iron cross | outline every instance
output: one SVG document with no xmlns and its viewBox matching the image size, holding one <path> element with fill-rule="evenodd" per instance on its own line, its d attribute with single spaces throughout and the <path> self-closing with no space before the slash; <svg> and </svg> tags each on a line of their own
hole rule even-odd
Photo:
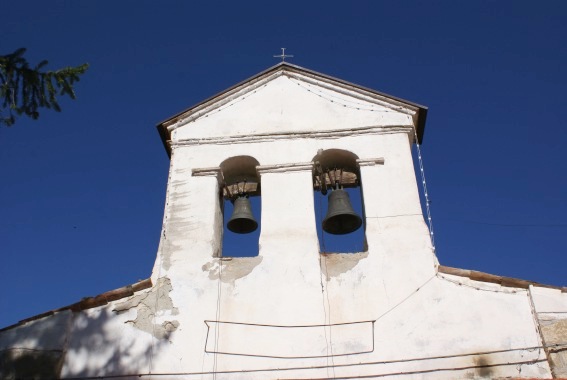
<svg viewBox="0 0 567 380">
<path fill-rule="evenodd" d="M 282 62 L 285 61 L 285 58 L 291 58 L 295 56 L 291 55 L 286 55 L 285 53 L 285 49 L 287 48 L 281 48 L 282 52 L 282 54 L 280 55 L 275 55 L 272 57 L 277 58 L 282 58 Z"/>
</svg>

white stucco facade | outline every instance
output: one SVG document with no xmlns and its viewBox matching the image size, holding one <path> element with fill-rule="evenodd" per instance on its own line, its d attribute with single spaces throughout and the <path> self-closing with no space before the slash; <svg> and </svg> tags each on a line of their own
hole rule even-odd
<svg viewBox="0 0 567 380">
<path fill-rule="evenodd" d="M 46 362 L 56 366 L 56 373 L 63 378 L 128 375 L 156 379 L 268 379 L 367 378 L 426 379 L 487 378 L 547 378 L 567 376 L 566 354 L 555 349 L 567 343 L 567 294 L 564 290 L 505 282 L 493 283 L 440 270 L 421 209 L 411 151 L 425 108 L 291 65 L 280 64 L 159 125 L 172 153 L 161 239 L 151 278 L 152 286 L 98 306 L 76 310 L 67 309 L 0 331 L 0 352 L 4 352 L 4 373 L 13 377 L 13 362 L 31 350 L 50 352 Z M 344 150 L 356 156 L 362 191 L 367 251 L 351 254 L 320 254 L 316 226 L 313 183 L 314 158 L 320 150 Z M 239 156 L 254 157 L 261 190 L 259 256 L 247 258 L 223 257 L 222 236 L 224 222 L 221 195 L 223 184 L 222 161 Z"/>
</svg>

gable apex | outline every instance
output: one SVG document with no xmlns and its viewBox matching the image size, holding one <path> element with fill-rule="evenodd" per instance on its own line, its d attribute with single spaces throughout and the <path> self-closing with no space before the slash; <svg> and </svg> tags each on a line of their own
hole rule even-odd
<svg viewBox="0 0 567 380">
<path fill-rule="evenodd" d="M 161 122 L 156 126 L 168 155 L 172 154 L 169 143 L 173 129 L 180 121 L 194 117 L 200 117 L 208 112 L 208 110 L 229 101 L 237 94 L 239 96 L 255 89 L 283 75 L 315 81 L 335 87 L 358 93 L 362 96 L 376 99 L 377 103 L 389 104 L 396 108 L 404 108 L 413 110 L 418 142 L 422 143 L 427 112 L 427 107 L 356 84 L 308 69 L 283 61 L 200 102 L 176 114 Z"/>
</svg>

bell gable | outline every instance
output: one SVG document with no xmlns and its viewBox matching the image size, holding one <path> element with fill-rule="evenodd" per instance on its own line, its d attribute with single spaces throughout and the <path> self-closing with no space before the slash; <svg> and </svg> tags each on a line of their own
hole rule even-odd
<svg viewBox="0 0 567 380">
<path fill-rule="evenodd" d="M 378 127 L 390 128 L 401 127 L 414 127 L 421 141 L 427 109 L 419 105 L 283 62 L 231 88 L 164 121 L 157 126 L 165 146 L 168 150 L 171 142 L 180 143 L 197 140 L 249 136 L 307 134 L 315 132 L 337 132 Z"/>
</svg>

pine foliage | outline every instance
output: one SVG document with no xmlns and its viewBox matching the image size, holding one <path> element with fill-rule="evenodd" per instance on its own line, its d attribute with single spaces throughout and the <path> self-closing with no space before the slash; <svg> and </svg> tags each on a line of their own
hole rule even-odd
<svg viewBox="0 0 567 380">
<path fill-rule="evenodd" d="M 29 68 L 29 64 L 23 56 L 27 49 L 21 48 L 10 54 L 0 56 L 0 125 L 12 126 L 16 120 L 16 116 L 25 115 L 34 119 L 39 118 L 39 108 L 52 109 L 60 113 L 61 109 L 57 101 L 57 96 L 68 95 L 72 100 L 76 97 L 73 88 L 74 83 L 80 80 L 80 76 L 88 69 L 88 64 L 84 64 L 74 67 L 68 67 L 53 71 L 41 71 L 48 63 L 45 59 L 33 68 Z"/>
</svg>

